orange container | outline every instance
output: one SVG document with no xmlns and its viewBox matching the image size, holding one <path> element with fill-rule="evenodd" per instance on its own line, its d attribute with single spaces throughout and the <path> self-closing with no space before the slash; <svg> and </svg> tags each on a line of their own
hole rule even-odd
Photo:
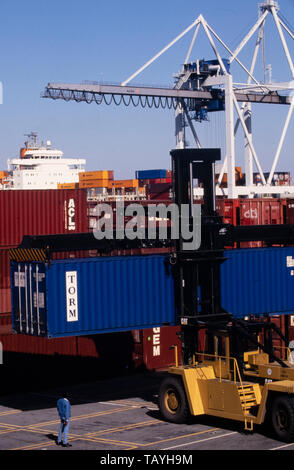
<svg viewBox="0 0 294 470">
<path fill-rule="evenodd" d="M 79 183 L 60 183 L 62 184 L 58 184 L 57 189 L 75 189 L 79 187 L 78 184 Z"/>
<path fill-rule="evenodd" d="M 111 182 L 107 179 L 93 179 L 85 180 L 87 179 L 83 180 L 80 180 L 79 183 L 79 188 L 106 188 L 111 187 L 110 184 Z"/>
<path fill-rule="evenodd" d="M 83 172 L 79 173 L 79 181 L 92 180 L 113 180 L 114 174 L 114 172 L 109 170 L 100 170 L 102 171 L 97 171 Z"/>
<path fill-rule="evenodd" d="M 129 180 L 115 180 L 110 182 L 110 187 L 115 188 L 136 188 L 139 186 L 139 182 L 138 179 L 131 179 Z"/>
</svg>

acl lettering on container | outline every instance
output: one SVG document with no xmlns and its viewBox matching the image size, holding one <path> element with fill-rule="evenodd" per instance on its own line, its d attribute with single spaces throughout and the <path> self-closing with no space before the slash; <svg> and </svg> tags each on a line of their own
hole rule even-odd
<svg viewBox="0 0 294 470">
<path fill-rule="evenodd" d="M 76 227 L 75 220 L 75 200 L 72 198 L 67 201 L 65 200 L 64 204 L 65 214 L 65 229 L 67 229 L 71 231 L 74 231 Z"/>
</svg>

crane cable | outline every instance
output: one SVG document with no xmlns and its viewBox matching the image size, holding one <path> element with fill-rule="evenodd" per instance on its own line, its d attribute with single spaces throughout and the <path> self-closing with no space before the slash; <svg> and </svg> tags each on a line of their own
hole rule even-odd
<svg viewBox="0 0 294 470">
<path fill-rule="evenodd" d="M 131 105 L 138 107 L 139 105 L 144 108 L 148 107 L 149 108 L 155 107 L 156 109 L 160 108 L 165 109 L 176 109 L 179 102 L 179 98 L 167 97 L 137 96 L 127 95 L 122 95 L 113 94 L 107 95 L 99 93 L 73 90 L 61 90 L 63 89 L 56 90 L 47 88 L 45 92 L 44 97 L 55 99 L 62 99 L 66 101 L 73 100 L 77 102 L 85 102 L 88 104 L 95 102 L 99 105 L 104 102 L 107 106 L 113 103 L 118 106 L 123 103 L 127 107 Z"/>
</svg>

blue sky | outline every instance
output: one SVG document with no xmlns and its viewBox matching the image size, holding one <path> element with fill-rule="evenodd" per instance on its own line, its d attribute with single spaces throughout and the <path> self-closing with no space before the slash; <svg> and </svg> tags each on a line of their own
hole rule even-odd
<svg viewBox="0 0 294 470">
<path fill-rule="evenodd" d="M 6 169 L 6 159 L 16 157 L 25 139 L 24 134 L 37 131 L 41 141 L 50 139 L 54 147 L 62 149 L 66 157 L 83 157 L 87 159 L 87 169 L 113 169 L 117 178 L 134 177 L 134 170 L 148 168 L 168 168 L 170 164 L 169 152 L 175 145 L 173 111 L 143 109 L 58 101 L 40 98 L 48 81 L 76 83 L 86 80 L 100 80 L 119 83 L 128 77 L 195 20 L 200 13 L 231 48 L 235 48 L 257 19 L 258 11 L 258 2 L 254 0 L 209 0 L 205 1 L 187 0 L 182 3 L 176 0 L 123 1 L 77 0 L 26 0 L 1 0 L 0 9 L 1 20 L 0 37 L 0 79 L 3 84 L 3 103 L 0 107 L 0 169 Z M 261 105 L 254 109 L 253 126 L 255 132 L 254 141 L 264 172 L 270 168 L 287 111 L 286 107 Z M 184 59 L 192 37 L 191 32 L 161 58 L 135 79 L 136 83 L 169 85 L 173 84 L 173 74 L 179 70 Z M 270 16 L 265 36 L 265 56 L 267 64 L 272 64 L 274 81 L 286 81 L 291 79 L 289 69 Z M 204 147 L 224 146 L 224 126 L 223 113 L 216 113 L 209 122 L 195 125 Z M 293 117 L 281 156 L 278 169 L 294 171 L 294 130 Z M 215 56 L 201 31 L 192 55 L 193 60 L 200 58 L 211 59 Z M 294 0 L 280 0 L 281 14 L 294 26 Z M 239 57 L 249 66 L 255 43 L 252 39 Z M 243 165 L 242 145 L 237 151 L 237 164 Z M 286 36 L 289 47 L 294 59 L 294 41 Z M 234 78 L 244 80 L 244 76 L 236 70 Z M 262 79 L 262 70 L 260 66 L 257 70 L 257 78 Z M 188 140 L 193 147 L 193 140 L 188 135 Z M 240 133 L 239 144 L 244 139 Z"/>
</svg>

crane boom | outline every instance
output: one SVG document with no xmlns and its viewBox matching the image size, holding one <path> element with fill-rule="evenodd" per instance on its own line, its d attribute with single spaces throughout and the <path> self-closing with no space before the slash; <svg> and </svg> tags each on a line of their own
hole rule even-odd
<svg viewBox="0 0 294 470">
<path fill-rule="evenodd" d="M 216 99 L 225 100 L 224 92 L 220 89 L 216 89 L 208 91 L 202 90 L 193 90 L 155 87 L 129 86 L 94 84 L 77 84 L 55 83 L 48 83 L 42 96 L 45 98 L 58 99 L 62 99 L 66 101 L 74 101 L 79 102 L 84 101 L 89 103 L 94 102 L 101 104 L 104 100 L 107 104 L 106 96 L 110 96 L 116 104 L 129 104 L 133 102 L 132 97 L 138 97 L 138 103 L 144 106 L 145 102 L 142 98 L 151 99 L 148 104 L 150 108 L 153 104 L 156 108 L 159 100 L 161 100 L 160 107 L 176 107 L 180 100 L 194 100 L 200 103 L 204 101 L 211 101 Z M 259 93 L 252 91 L 236 91 L 235 95 L 238 102 L 264 103 L 273 104 L 291 104 L 291 98 L 288 96 L 280 96 L 277 92 L 263 93 Z M 127 102 L 124 97 L 131 97 Z M 157 98 L 158 101 L 152 101 Z M 118 102 L 117 97 L 120 97 Z"/>
</svg>

